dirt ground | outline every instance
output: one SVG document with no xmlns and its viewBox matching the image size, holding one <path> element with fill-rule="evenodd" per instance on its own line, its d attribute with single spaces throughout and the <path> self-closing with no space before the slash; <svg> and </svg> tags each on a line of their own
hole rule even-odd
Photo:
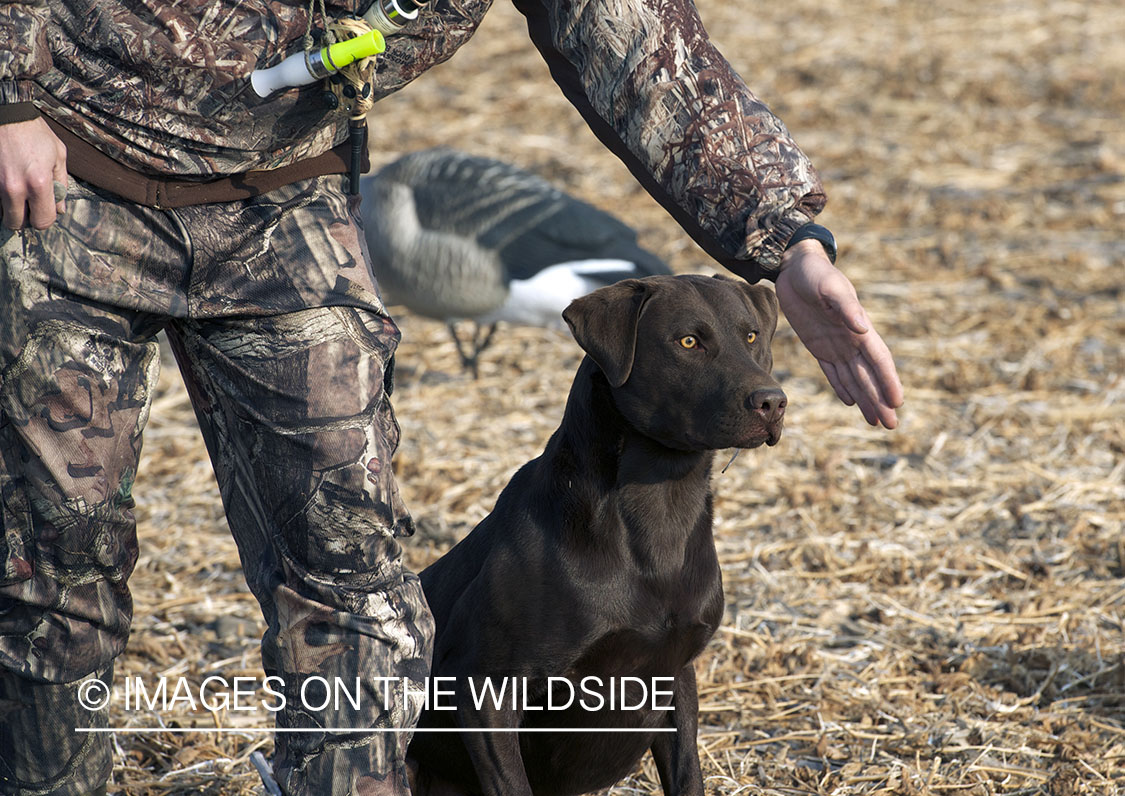
<svg viewBox="0 0 1125 796">
<path fill-rule="evenodd" d="M 1116 794 L 1125 790 L 1125 205 L 1125 15 L 1118 0 L 897 3 L 886 0 L 762 3 L 698 0 L 703 19 L 732 63 L 787 124 L 821 171 L 831 200 L 822 218 L 841 240 L 840 261 L 896 357 L 908 397 L 897 431 L 873 430 L 832 396 L 816 365 L 784 323 L 774 346 L 776 369 L 791 402 L 780 445 L 743 453 L 725 474 L 715 474 L 718 543 L 728 599 L 723 626 L 698 663 L 701 697 L 700 749 L 708 791 L 723 794 Z M 561 333 L 506 326 L 484 358 L 479 382 L 464 377 L 442 325 L 403 313 L 396 404 L 404 434 L 395 469 L 421 531 L 407 546 L 411 563 L 422 567 L 483 517 L 515 468 L 538 453 L 558 421 L 580 349 Z M 500 2 L 463 52 L 375 110 L 373 158 L 382 164 L 410 149 L 442 144 L 514 161 L 621 217 L 680 272 L 708 271 L 708 260 L 596 141 L 550 81 L 512 8 Z M 137 488 L 142 557 L 132 583 L 137 606 L 133 635 L 117 676 L 260 675 L 258 611 L 243 583 L 203 447 L 175 367 L 168 365 L 152 414 Z M 268 734 L 118 734 L 113 792 L 132 794 L 251 794 L 260 789 L 247 757 L 272 746 Z M 116 725 L 233 727 L 233 714 L 127 714 L 115 708 Z M 613 794 L 660 792 L 649 760 Z"/>
</svg>

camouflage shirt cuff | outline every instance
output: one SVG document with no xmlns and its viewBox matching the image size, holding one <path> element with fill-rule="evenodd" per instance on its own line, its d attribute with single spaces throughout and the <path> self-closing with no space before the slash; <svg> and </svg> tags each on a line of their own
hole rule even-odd
<svg viewBox="0 0 1125 796">
<path fill-rule="evenodd" d="M 7 80 L 0 80 L 0 106 L 5 106 L 26 103 L 30 103 L 33 98 L 34 84 L 28 80 L 20 80 L 11 79 Z"/>
<path fill-rule="evenodd" d="M 750 255 L 760 268 L 764 277 L 772 281 L 776 280 L 781 268 L 781 259 L 789 240 L 798 229 L 813 220 L 813 216 L 801 210 L 792 209 L 785 215 L 773 221 L 768 234 L 762 237 Z"/>
</svg>

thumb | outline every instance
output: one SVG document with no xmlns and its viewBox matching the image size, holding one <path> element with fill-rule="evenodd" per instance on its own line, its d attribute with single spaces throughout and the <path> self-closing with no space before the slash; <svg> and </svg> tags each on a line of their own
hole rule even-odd
<svg viewBox="0 0 1125 796">
<path fill-rule="evenodd" d="M 865 334 L 870 328 L 866 313 L 857 300 L 849 302 L 850 306 L 840 306 L 840 314 L 845 324 L 849 330 L 857 334 Z"/>
<path fill-rule="evenodd" d="M 833 281 L 823 298 L 824 303 L 835 318 L 837 322 L 845 326 L 852 332 L 858 334 L 865 334 L 870 328 L 868 316 L 860 303 L 850 282 L 844 276 L 843 281 Z"/>
</svg>

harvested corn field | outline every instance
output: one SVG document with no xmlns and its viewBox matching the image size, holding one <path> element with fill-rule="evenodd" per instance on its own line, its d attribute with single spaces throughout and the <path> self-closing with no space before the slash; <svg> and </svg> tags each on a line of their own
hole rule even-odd
<svg viewBox="0 0 1125 796">
<path fill-rule="evenodd" d="M 727 57 L 787 124 L 822 172 L 831 202 L 821 218 L 841 240 L 841 264 L 895 355 L 907 396 L 896 432 L 876 431 L 832 396 L 814 361 L 783 322 L 774 345 L 775 372 L 790 397 L 787 426 L 779 446 L 745 452 L 715 479 L 718 547 L 728 599 L 723 626 L 697 664 L 701 699 L 700 750 L 708 791 L 723 794 L 1116 794 L 1125 792 L 1125 113 L 1125 15 L 1115 0 L 916 4 L 868 0 L 755 4 L 698 0 L 702 17 Z M 443 325 L 404 313 L 395 402 L 404 434 L 395 469 L 420 531 L 406 546 L 411 564 L 421 568 L 481 520 L 515 468 L 539 452 L 558 421 L 581 352 L 567 335 L 503 326 L 475 381 L 464 375 Z M 550 81 L 514 10 L 500 3 L 465 50 L 372 113 L 376 166 L 412 149 L 442 144 L 514 161 L 629 222 L 678 272 L 707 272 L 707 259 L 596 141 Z M 142 555 L 134 580 L 135 629 L 116 676 L 260 677 L 260 614 L 244 586 L 201 440 L 174 365 L 166 361 L 136 488 Z M 118 734 L 113 792 L 134 795 L 259 793 L 249 754 L 272 747 L 268 734 L 169 734 Z M 200 712 L 127 713 L 116 707 L 112 723 L 176 727 L 267 726 L 261 716 Z M 614 794 L 660 792 L 654 768 L 647 760 Z"/>
</svg>

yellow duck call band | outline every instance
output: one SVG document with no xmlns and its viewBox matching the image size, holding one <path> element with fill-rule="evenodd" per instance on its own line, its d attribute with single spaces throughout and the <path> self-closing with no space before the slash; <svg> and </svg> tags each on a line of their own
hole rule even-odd
<svg viewBox="0 0 1125 796">
<path fill-rule="evenodd" d="M 384 52 L 386 47 L 385 39 L 379 31 L 367 29 L 364 34 L 315 50 L 307 50 L 292 55 L 277 65 L 268 69 L 256 70 L 251 76 L 252 86 L 259 96 L 266 97 L 278 90 L 309 84 L 328 77 L 352 65 Z"/>
<path fill-rule="evenodd" d="M 386 48 L 385 37 L 377 30 L 371 30 L 369 33 L 344 41 L 333 44 L 311 53 L 308 61 L 309 69 L 316 79 L 325 78 L 357 61 L 383 53 Z"/>
</svg>

